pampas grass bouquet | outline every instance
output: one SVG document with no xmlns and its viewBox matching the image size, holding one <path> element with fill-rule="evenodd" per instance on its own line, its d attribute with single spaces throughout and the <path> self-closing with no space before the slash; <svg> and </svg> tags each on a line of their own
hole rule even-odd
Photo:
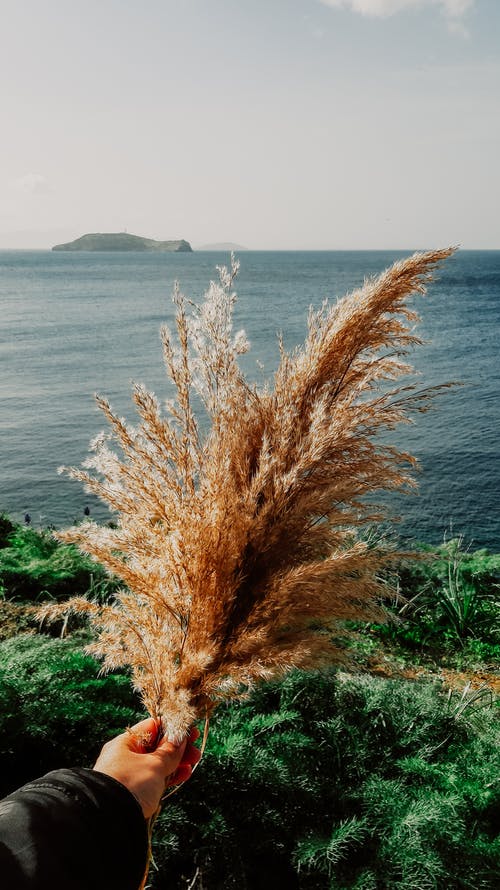
<svg viewBox="0 0 500 890">
<path fill-rule="evenodd" d="M 435 266 L 453 252 L 451 248 L 412 255 L 338 301 L 310 313 L 305 344 L 288 353 L 279 342 L 280 361 L 272 382 L 260 387 L 249 383 L 238 366 L 239 356 L 250 348 L 243 332 L 233 333 L 234 282 L 239 266 L 232 256 L 230 268 L 221 267 L 199 306 L 190 302 L 175 287 L 176 333 L 164 327 L 161 336 L 166 371 L 175 388 L 175 399 L 163 404 L 140 384 L 132 392 L 139 421 L 133 426 L 116 415 L 105 398 L 96 399 L 110 425 L 91 444 L 91 454 L 82 468 L 67 471 L 110 506 L 112 528 L 87 521 L 57 534 L 100 562 L 123 585 L 108 605 L 81 598 L 45 608 L 45 618 L 72 611 L 87 614 L 96 634 L 88 650 L 102 659 L 104 670 L 128 665 L 135 686 L 161 734 L 180 741 L 196 721 L 206 720 L 220 701 L 244 694 L 258 682 L 281 676 L 294 668 L 317 669 L 342 659 L 342 624 L 347 619 L 372 619 L 381 615 L 380 598 L 388 594 L 380 574 L 390 557 L 386 547 L 365 532 L 382 515 L 376 499 L 380 493 L 414 487 L 415 458 L 391 444 L 389 432 L 429 405 L 435 389 L 417 389 L 415 383 L 400 380 L 413 372 L 406 355 L 419 341 L 413 330 L 417 316 L 407 301 L 413 292 L 423 292 Z"/>
</svg>

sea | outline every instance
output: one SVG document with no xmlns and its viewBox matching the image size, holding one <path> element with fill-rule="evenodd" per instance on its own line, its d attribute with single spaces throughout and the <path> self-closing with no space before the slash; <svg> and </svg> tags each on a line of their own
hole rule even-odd
<svg viewBox="0 0 500 890">
<path fill-rule="evenodd" d="M 230 262 L 228 253 L 74 253 L 0 250 L 0 509 L 22 523 L 27 513 L 34 527 L 63 526 L 83 518 L 85 510 L 97 521 L 107 522 L 111 518 L 107 508 L 82 490 L 81 485 L 58 474 L 59 465 L 80 465 L 87 455 L 88 441 L 106 425 L 94 402 L 94 393 L 105 395 L 117 412 L 133 422 L 134 412 L 130 397 L 132 382 L 142 382 L 162 400 L 172 394 L 164 373 L 159 336 L 160 324 L 173 322 L 172 289 L 176 280 L 187 297 L 199 302 L 211 279 L 217 278 L 216 266 Z M 498 355 L 500 335 L 500 251 L 460 251 L 442 265 L 424 297 L 418 295 L 412 300 L 422 319 L 415 332 L 426 341 L 411 354 L 420 388 L 453 381 L 463 385 L 442 392 L 431 411 L 391 434 L 394 444 L 417 455 L 420 463 L 418 494 L 384 497 L 391 514 L 400 518 L 389 526 L 401 539 L 439 544 L 445 537 L 463 536 L 468 546 L 500 552 L 500 377 Z M 236 284 L 235 329 L 244 328 L 252 348 L 242 359 L 248 379 L 261 383 L 271 378 L 279 360 L 278 334 L 289 349 L 304 341 L 309 306 L 318 308 L 325 299 L 334 300 L 413 251 L 246 251 L 240 253 L 241 268 Z"/>
</svg>

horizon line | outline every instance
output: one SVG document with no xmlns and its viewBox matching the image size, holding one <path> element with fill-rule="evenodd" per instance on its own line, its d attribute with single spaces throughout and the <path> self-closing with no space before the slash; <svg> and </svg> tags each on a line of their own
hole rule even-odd
<svg viewBox="0 0 500 890">
<path fill-rule="evenodd" d="M 393 246 L 377 247 L 248 247 L 241 245 L 232 252 L 252 253 L 271 252 L 381 252 L 401 252 L 434 249 L 428 246 L 415 246 L 397 247 Z M 11 252 L 15 251 L 24 252 L 53 252 L 52 247 L 7 247 L 0 245 L 0 252 Z M 67 253 L 110 253 L 114 254 L 123 253 L 151 253 L 156 255 L 159 251 L 109 250 L 76 250 Z M 230 248 L 192 248 L 191 251 L 171 251 L 172 254 L 207 253 L 225 253 L 230 252 Z M 498 247 L 464 246 L 458 246 L 457 250 L 461 252 L 473 251 L 490 252 L 500 252 L 500 244 Z"/>
</svg>

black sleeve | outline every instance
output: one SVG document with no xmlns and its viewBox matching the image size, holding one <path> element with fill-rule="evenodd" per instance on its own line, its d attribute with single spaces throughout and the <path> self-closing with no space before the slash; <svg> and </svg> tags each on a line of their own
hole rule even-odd
<svg viewBox="0 0 500 890">
<path fill-rule="evenodd" d="M 0 886 L 6 890 L 131 890 L 137 890 L 145 870 L 148 843 L 146 822 L 139 804 L 126 787 L 111 777 L 90 769 L 60 769 L 27 784 L 0 802 Z"/>
</svg>

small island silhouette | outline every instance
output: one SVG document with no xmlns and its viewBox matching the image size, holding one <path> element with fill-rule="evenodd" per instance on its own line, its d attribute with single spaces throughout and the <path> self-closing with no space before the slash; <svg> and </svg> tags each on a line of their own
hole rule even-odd
<svg viewBox="0 0 500 890">
<path fill-rule="evenodd" d="M 192 246 L 185 239 L 160 241 L 130 234 L 126 232 L 120 233 L 96 233 L 86 234 L 71 242 L 55 245 L 51 250 L 56 251 L 125 251 L 192 252 Z"/>
<path fill-rule="evenodd" d="M 219 242 L 215 243 L 205 244 L 200 246 L 196 245 L 196 249 L 200 251 L 229 251 L 238 252 L 247 251 L 249 248 L 239 244 L 231 242 Z"/>
</svg>

